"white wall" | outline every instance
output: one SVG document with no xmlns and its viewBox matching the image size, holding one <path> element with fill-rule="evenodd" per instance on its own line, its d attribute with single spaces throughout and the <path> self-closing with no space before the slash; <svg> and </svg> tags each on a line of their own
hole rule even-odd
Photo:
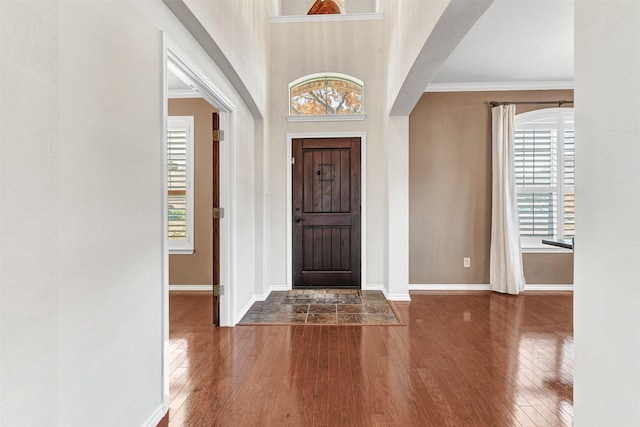
<svg viewBox="0 0 640 427">
<path fill-rule="evenodd" d="M 388 298 L 395 300 L 409 300 L 409 116 L 394 116 L 388 118 L 385 135 L 388 142 L 387 165 L 388 195 L 387 214 L 388 224 L 388 249 L 387 280 Z"/>
<path fill-rule="evenodd" d="M 436 75 L 438 71 L 470 29 L 491 4 L 494 0 L 473 0 L 421 1 L 411 0 L 400 2 L 391 2 L 385 10 L 385 20 L 387 24 L 388 42 L 388 68 L 387 111 L 393 116 L 408 116 L 422 95 L 424 89 Z"/>
<path fill-rule="evenodd" d="M 270 29 L 269 18 L 274 4 L 263 0 L 222 0 L 216 1 L 186 0 L 185 4 L 224 55 L 250 96 L 258 111 L 253 111 L 253 127 L 238 125 L 236 138 L 239 143 L 235 155 L 237 167 L 235 168 L 237 205 L 233 207 L 235 214 L 234 221 L 238 246 L 236 251 L 237 293 L 234 322 L 240 320 L 236 314 L 243 310 L 254 297 L 262 293 L 264 279 L 268 277 L 269 253 L 265 246 L 268 242 L 268 176 L 264 166 L 268 160 L 266 141 L 269 127 L 264 119 L 267 115 L 270 50 Z M 207 40 L 197 34 L 198 42 L 207 47 Z M 246 112 L 239 112 L 238 117 L 242 116 Z M 233 81 L 235 76 L 226 76 Z M 243 122 L 250 117 L 242 117 Z"/>
<path fill-rule="evenodd" d="M 60 371 L 58 362 L 60 345 L 58 341 L 59 297 L 58 284 L 62 275 L 58 268 L 59 238 L 67 228 L 57 220 L 61 204 L 58 198 L 59 120 L 58 113 L 58 54 L 56 36 L 58 32 L 58 6 L 54 3 L 22 3 L 0 2 L 0 425 L 46 425 L 49 421 L 58 419 L 57 408 L 60 395 L 57 384 Z"/>
<path fill-rule="evenodd" d="M 402 85 L 426 41 L 449 4 L 452 0 L 434 0 L 430 1 L 412 0 L 403 1 L 391 0 L 384 0 L 384 10 L 386 50 L 388 57 L 386 64 L 387 70 L 386 101 L 387 112 L 395 101 Z"/>
<path fill-rule="evenodd" d="M 1 323 L 0 328 L 1 425 L 140 426 L 163 414 L 162 248 L 163 231 L 161 227 L 162 197 L 162 34 L 163 30 L 236 105 L 236 160 L 237 190 L 231 210 L 236 209 L 236 264 L 242 266 L 237 273 L 237 306 L 242 306 L 253 297 L 255 273 L 255 229 L 254 122 L 252 116 L 218 68 L 161 2 L 0 2 L 1 117 L 0 256 Z"/>
<path fill-rule="evenodd" d="M 576 426 L 599 426 L 608 425 L 625 426 L 640 425 L 640 315 L 639 307 L 640 295 L 640 127 L 640 2 L 584 2 L 576 1 L 575 6 L 575 89 L 576 133 L 580 137 L 576 152 L 576 165 L 579 185 L 576 189 L 576 230 L 574 314 L 575 320 L 575 351 L 574 422 Z"/>
<path fill-rule="evenodd" d="M 282 286 L 287 283 L 286 258 L 286 217 L 287 195 L 286 170 L 291 167 L 286 155 L 287 133 L 344 132 L 367 132 L 367 211 L 362 214 L 366 215 L 367 255 L 367 280 L 369 284 L 380 285 L 385 283 L 384 272 L 386 237 L 380 230 L 385 229 L 386 211 L 386 140 L 383 135 L 384 105 L 384 92 L 382 42 L 382 21 L 359 21 L 353 22 L 300 23 L 272 24 L 272 46 L 271 67 L 269 169 L 271 212 L 270 232 L 271 236 L 271 285 Z M 365 110 L 367 117 L 365 121 L 342 122 L 287 123 L 288 107 L 288 83 L 305 75 L 319 72 L 338 72 L 354 76 L 364 81 L 365 89 Z"/>
<path fill-rule="evenodd" d="M 185 2 L 218 45 L 247 87 L 263 117 L 266 115 L 266 109 L 268 104 L 267 95 L 268 87 L 270 18 L 272 5 L 267 0 L 186 0 Z"/>
</svg>

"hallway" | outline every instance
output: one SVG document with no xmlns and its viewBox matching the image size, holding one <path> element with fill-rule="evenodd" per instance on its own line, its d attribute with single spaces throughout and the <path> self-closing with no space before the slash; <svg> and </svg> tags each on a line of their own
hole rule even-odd
<svg viewBox="0 0 640 427">
<path fill-rule="evenodd" d="M 170 295 L 170 425 L 237 426 L 398 426 L 571 425 L 573 417 L 573 368 L 572 293 L 532 294 L 517 297 L 488 293 L 416 293 L 410 303 L 394 303 L 395 310 L 404 326 L 239 326 L 232 328 L 214 328 L 211 324 L 211 298 L 210 294 L 174 293 Z"/>
</svg>

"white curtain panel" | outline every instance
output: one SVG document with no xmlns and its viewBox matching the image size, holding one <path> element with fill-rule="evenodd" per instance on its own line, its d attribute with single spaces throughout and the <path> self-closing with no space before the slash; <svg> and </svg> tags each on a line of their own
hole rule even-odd
<svg viewBox="0 0 640 427">
<path fill-rule="evenodd" d="M 514 137 L 515 105 L 502 105 L 492 108 L 492 218 L 490 264 L 490 285 L 492 290 L 501 293 L 518 294 L 523 291 L 525 283 L 523 269 L 519 233 L 519 224 L 515 192 L 514 161 Z"/>
</svg>

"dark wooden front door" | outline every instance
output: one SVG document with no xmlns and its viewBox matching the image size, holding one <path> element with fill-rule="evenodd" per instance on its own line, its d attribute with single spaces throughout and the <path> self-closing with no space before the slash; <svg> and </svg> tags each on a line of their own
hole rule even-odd
<svg viewBox="0 0 640 427">
<path fill-rule="evenodd" d="M 294 288 L 305 287 L 320 287 L 361 288 L 361 230 L 360 153 L 361 143 L 360 138 L 306 138 L 293 140 L 292 190 L 293 264 L 293 284 Z"/>
</svg>

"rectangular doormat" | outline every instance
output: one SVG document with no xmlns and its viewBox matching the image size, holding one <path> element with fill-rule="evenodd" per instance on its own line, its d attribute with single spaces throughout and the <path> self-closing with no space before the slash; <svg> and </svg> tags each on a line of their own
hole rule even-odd
<svg viewBox="0 0 640 427">
<path fill-rule="evenodd" d="M 345 325 L 400 325 L 398 319 L 381 291 L 374 291 L 331 289 L 307 290 L 296 289 L 289 291 L 272 291 L 265 301 L 254 303 L 238 325 L 293 324 L 326 325 L 334 324 Z"/>
</svg>

